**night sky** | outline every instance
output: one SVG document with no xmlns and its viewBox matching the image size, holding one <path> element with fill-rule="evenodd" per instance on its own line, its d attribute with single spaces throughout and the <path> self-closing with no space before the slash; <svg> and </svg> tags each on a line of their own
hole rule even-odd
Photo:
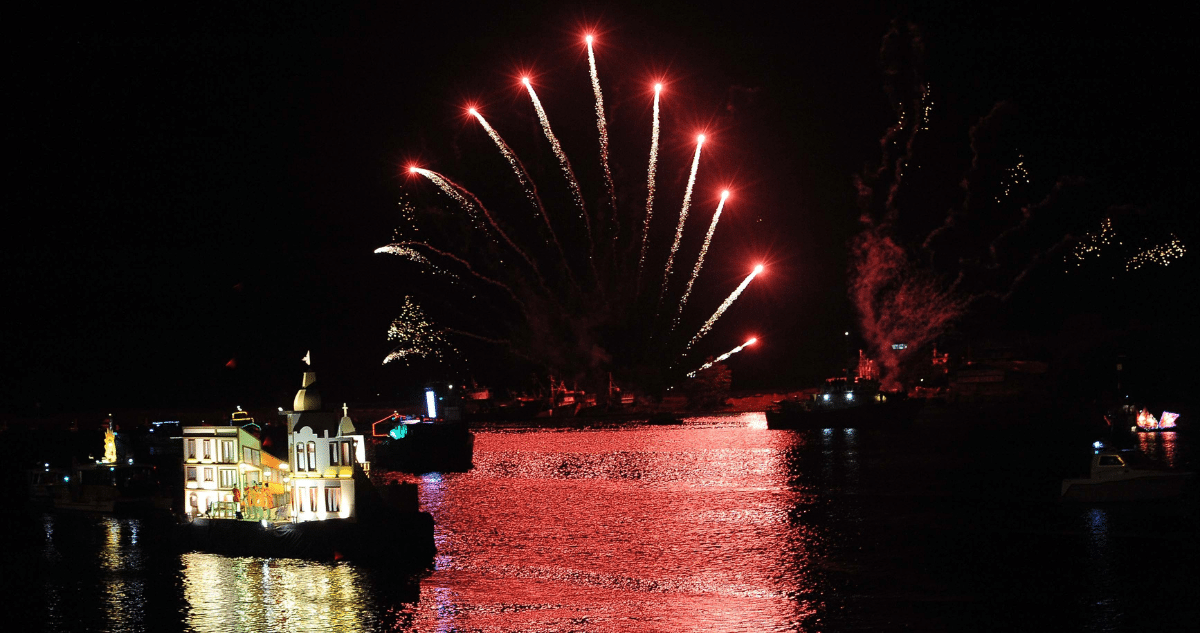
<svg viewBox="0 0 1200 633">
<path fill-rule="evenodd" d="M 6 207 L 3 411 L 22 416 L 125 407 L 268 406 L 285 403 L 299 386 L 300 358 L 311 349 L 326 392 L 351 401 L 403 398 L 439 369 L 380 365 L 391 348 L 384 334 L 403 301 L 410 268 L 373 250 L 391 240 L 401 196 L 437 203 L 435 190 L 400 173 L 413 160 L 473 183 L 512 177 L 496 162 L 488 174 L 458 173 L 464 152 L 495 149 L 461 114 L 464 102 L 481 102 L 498 127 L 530 109 L 514 79 L 520 68 L 540 73 L 539 93 L 589 195 L 600 193 L 583 31 L 593 27 L 612 131 L 614 170 L 636 200 L 644 186 L 650 97 L 637 93 L 658 76 L 668 77 L 659 186 L 665 201 L 679 199 L 696 130 L 710 133 L 688 236 L 699 239 L 720 185 L 735 188 L 704 271 L 710 283 L 688 305 L 714 306 L 758 260 L 768 267 L 710 336 L 704 353 L 721 353 L 754 333 L 763 343 L 731 360 L 736 389 L 803 387 L 837 371 L 846 347 L 844 329 L 860 340 L 847 288 L 848 244 L 859 228 L 854 177 L 880 162 L 880 139 L 896 119 L 884 69 L 917 67 L 934 94 L 928 182 L 910 194 L 897 231 L 914 250 L 963 195 L 959 183 L 972 165 L 971 127 L 1005 101 L 1013 113 L 998 142 L 1018 148 L 1029 171 L 1029 206 L 1047 200 L 1059 184 L 1070 189 L 1047 205 L 1041 232 L 1008 255 L 1009 270 L 1029 271 L 1014 288 L 1010 278 L 979 282 L 1007 299 L 977 302 L 958 323 L 965 332 L 1020 331 L 1051 340 L 1086 329 L 1112 350 L 1167 367 L 1180 385 L 1195 375 L 1196 201 L 1194 35 L 1187 21 L 1151 12 L 1045 14 L 1034 3 L 955 13 L 896 5 L 795 6 L 782 15 L 772 3 L 684 3 L 637 9 L 609 5 L 384 3 L 366 8 L 182 7 L 34 13 L 11 23 Z M 1127 274 L 1119 261 L 1064 276 L 1064 253 L 1108 215 L 1141 241 L 1174 234 L 1190 249 L 1180 261 Z M 895 19 L 905 33 L 919 32 L 923 55 L 918 62 L 880 47 Z M 471 371 L 482 383 L 501 380 L 506 362 L 498 357 L 473 359 Z M 663 231 L 676 220 L 677 201 L 655 207 Z M 977 225 L 981 245 L 1006 227 Z M 688 269 L 698 242 L 684 242 Z M 951 275 L 962 254 L 937 272 Z"/>
</svg>

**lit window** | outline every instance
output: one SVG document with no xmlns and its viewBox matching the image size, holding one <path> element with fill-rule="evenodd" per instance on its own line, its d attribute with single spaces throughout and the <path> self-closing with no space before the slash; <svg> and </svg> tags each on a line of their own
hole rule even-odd
<svg viewBox="0 0 1200 633">
<path fill-rule="evenodd" d="M 214 469 L 210 467 L 206 467 L 204 470 L 204 481 L 209 482 L 214 481 Z"/>
<path fill-rule="evenodd" d="M 203 459 L 211 459 L 212 453 L 212 449 L 211 445 L 212 441 L 209 439 L 203 439 Z"/>
<path fill-rule="evenodd" d="M 296 445 L 296 471 L 307 471 L 306 463 L 307 464 L 305 457 L 305 447 L 302 445 Z"/>
<path fill-rule="evenodd" d="M 340 510 L 341 488 L 325 488 L 325 494 L 326 510 L 329 512 L 337 512 Z"/>
<path fill-rule="evenodd" d="M 196 443 L 195 439 L 187 439 L 187 457 L 191 459 L 196 459 Z"/>
<path fill-rule="evenodd" d="M 335 441 L 331 441 L 328 445 L 329 451 L 329 464 L 335 466 L 339 464 L 339 452 L 338 447 L 339 443 Z"/>
<path fill-rule="evenodd" d="M 353 442 L 351 441 L 342 442 L 342 463 L 345 465 L 353 465 L 353 448 L 352 450 Z"/>
<path fill-rule="evenodd" d="M 308 471 L 317 471 L 315 442 L 307 442 Z M 314 492 L 314 500 L 315 498 L 315 490 Z M 315 507 L 315 500 L 314 505 Z"/>
<path fill-rule="evenodd" d="M 235 469 L 230 469 L 224 468 L 219 470 L 219 488 L 232 488 L 236 487 L 237 480 L 236 471 Z"/>
<path fill-rule="evenodd" d="M 221 440 L 221 461 L 225 463 L 231 463 L 235 461 L 235 446 L 233 440 Z"/>
<path fill-rule="evenodd" d="M 318 502 L 317 489 L 315 486 L 308 489 L 309 495 L 309 505 L 313 512 L 317 511 L 318 507 Z"/>
</svg>

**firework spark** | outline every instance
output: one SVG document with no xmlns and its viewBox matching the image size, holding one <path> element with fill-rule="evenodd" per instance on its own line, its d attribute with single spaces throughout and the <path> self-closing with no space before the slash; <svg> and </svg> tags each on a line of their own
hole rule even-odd
<svg viewBox="0 0 1200 633">
<path fill-rule="evenodd" d="M 715 323 L 721 316 L 734 302 L 746 288 L 755 277 L 763 271 L 763 267 L 760 263 L 754 269 L 728 297 L 724 301 L 693 337 L 686 347 L 685 354 L 689 350 L 704 336 L 710 331 Z"/>
<path fill-rule="evenodd" d="M 655 84 L 655 93 L 653 105 L 653 112 L 652 131 L 647 180 L 647 194 L 646 211 L 643 228 L 643 238 L 639 261 L 637 281 L 639 289 L 649 242 L 649 228 L 652 215 L 655 190 L 656 170 L 660 129 L 659 121 L 660 117 L 660 97 L 662 89 L 662 83 Z"/>
<path fill-rule="evenodd" d="M 1140 251 L 1126 261 L 1126 271 L 1136 270 L 1148 264 L 1155 264 L 1166 267 L 1174 260 L 1182 257 L 1186 252 L 1185 244 L 1172 233 L 1167 242 Z"/>
<path fill-rule="evenodd" d="M 697 137 L 697 144 L 683 201 L 673 244 L 669 253 L 659 298 L 659 305 L 666 293 L 674 259 L 680 245 L 685 223 L 690 206 L 691 197 L 695 181 L 702 148 L 706 137 L 702 134 Z"/>
<path fill-rule="evenodd" d="M 586 39 L 588 51 L 590 77 L 595 98 L 595 107 L 600 149 L 600 158 L 603 169 L 607 191 L 610 198 L 613 230 L 613 239 L 615 240 L 619 232 L 616 196 L 609 163 L 608 134 L 604 110 L 604 103 L 592 44 L 593 36 L 587 34 Z"/>
<path fill-rule="evenodd" d="M 589 261 L 594 257 L 594 246 L 589 216 L 586 211 L 581 191 L 577 180 L 568 158 L 551 128 L 550 123 L 543 107 L 528 77 L 523 77 L 522 81 L 528 92 L 545 135 L 550 144 L 552 149 L 558 160 L 571 192 L 572 197 L 579 209 L 580 215 L 583 220 L 588 240 L 589 254 Z"/>
<path fill-rule="evenodd" d="M 723 361 L 735 354 L 741 351 L 746 347 L 756 343 L 757 338 L 751 338 L 744 343 L 732 349 L 711 361 L 706 363 L 695 370 L 687 374 L 687 378 L 694 378 L 698 373 L 707 369 L 715 364 Z"/>
<path fill-rule="evenodd" d="M 714 214 L 694 268 L 685 290 L 681 298 L 676 316 L 672 325 L 672 329 L 677 327 L 684 308 L 690 295 L 691 291 L 703 265 L 705 257 L 710 245 L 723 209 L 725 202 L 729 195 L 729 191 L 725 189 L 722 193 L 719 204 Z"/>
</svg>

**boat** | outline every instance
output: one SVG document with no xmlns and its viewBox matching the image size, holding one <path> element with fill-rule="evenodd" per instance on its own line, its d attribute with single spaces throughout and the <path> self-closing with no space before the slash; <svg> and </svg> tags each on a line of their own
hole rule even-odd
<svg viewBox="0 0 1200 633">
<path fill-rule="evenodd" d="M 828 379 L 820 391 L 807 398 L 795 398 L 778 401 L 775 406 L 765 412 L 768 429 L 880 428 L 901 428 L 910 425 L 924 404 L 923 400 L 909 399 L 904 392 L 889 392 L 880 390 L 879 383 L 873 380 L 860 378 L 852 380 L 839 377 Z"/>
<path fill-rule="evenodd" d="M 1092 459 L 1088 478 L 1064 479 L 1061 485 L 1061 498 L 1065 501 L 1099 502 L 1120 501 L 1134 501 L 1171 498 L 1181 495 L 1187 482 L 1194 476 L 1193 472 L 1134 467 L 1130 463 L 1131 451 L 1097 450 Z"/>
</svg>

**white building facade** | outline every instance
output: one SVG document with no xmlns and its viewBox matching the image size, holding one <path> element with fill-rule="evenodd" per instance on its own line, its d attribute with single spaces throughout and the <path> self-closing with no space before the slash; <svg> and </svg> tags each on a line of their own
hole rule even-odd
<svg viewBox="0 0 1200 633">
<path fill-rule="evenodd" d="M 355 471 L 363 469 L 367 461 L 365 437 L 356 431 L 347 413 L 347 407 L 343 406 L 341 417 L 334 412 L 322 411 L 320 397 L 315 388 L 315 372 L 305 372 L 301 388 L 295 397 L 293 411 L 285 412 L 288 420 L 289 456 L 291 471 L 291 517 L 297 522 L 356 518 Z"/>
</svg>

